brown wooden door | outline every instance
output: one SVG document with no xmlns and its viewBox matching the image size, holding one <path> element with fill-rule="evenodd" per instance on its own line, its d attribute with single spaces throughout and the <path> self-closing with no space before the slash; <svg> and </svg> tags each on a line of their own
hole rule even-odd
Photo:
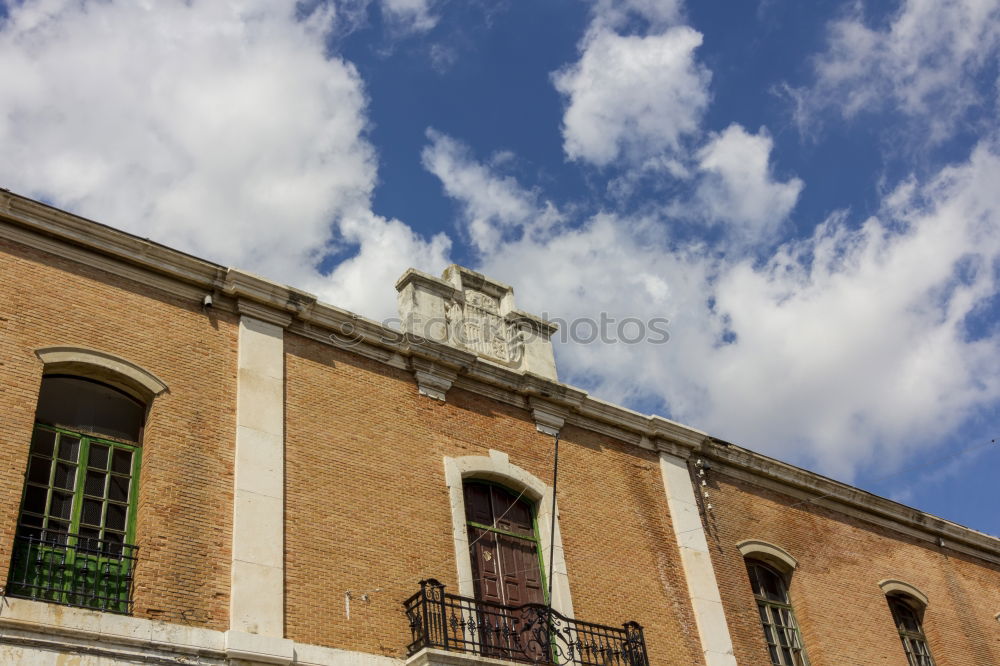
<svg viewBox="0 0 1000 666">
<path fill-rule="evenodd" d="M 523 499 L 500 487 L 485 483 L 467 482 L 465 486 L 465 504 L 476 599 L 488 603 L 515 607 L 531 603 L 544 603 L 538 548 L 531 505 Z M 480 620 L 488 627 L 493 627 L 492 635 L 487 629 L 480 638 L 484 655 L 539 662 L 547 652 L 547 633 L 542 632 L 540 640 L 531 622 L 538 614 L 531 611 L 506 610 L 483 605 L 479 607 Z"/>
<path fill-rule="evenodd" d="M 537 540 L 535 536 L 531 504 L 502 488 L 488 484 L 471 482 L 465 484 L 465 500 L 476 598 L 485 601 L 515 606 L 531 603 L 544 603 L 544 598 L 539 563 Z"/>
</svg>

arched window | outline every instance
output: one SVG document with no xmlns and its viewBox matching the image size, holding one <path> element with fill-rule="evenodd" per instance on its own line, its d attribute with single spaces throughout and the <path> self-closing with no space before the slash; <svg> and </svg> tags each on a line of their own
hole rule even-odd
<svg viewBox="0 0 1000 666">
<path fill-rule="evenodd" d="M 759 560 L 746 559 L 746 565 L 770 657 L 772 666 L 807 666 L 808 662 L 804 650 L 800 634 L 788 594 L 785 578 L 777 569 Z"/>
<path fill-rule="evenodd" d="M 934 661 L 931 655 L 922 627 L 922 618 L 924 607 L 919 600 L 912 596 L 899 593 L 891 593 L 886 597 L 906 655 L 909 666 L 934 666 Z"/>
<path fill-rule="evenodd" d="M 141 453 L 141 436 L 147 407 L 141 400 L 104 383 L 78 376 L 46 375 L 41 383 L 8 588 L 10 595 L 117 612 L 128 612 L 135 549 L 134 544 L 135 509 Z"/>
</svg>

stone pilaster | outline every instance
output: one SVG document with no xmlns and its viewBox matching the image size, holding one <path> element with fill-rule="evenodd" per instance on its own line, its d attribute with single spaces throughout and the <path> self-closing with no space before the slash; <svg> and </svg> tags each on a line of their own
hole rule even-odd
<svg viewBox="0 0 1000 666">
<path fill-rule="evenodd" d="M 731 637 L 728 627 L 702 521 L 695 497 L 691 476 L 685 459 L 665 452 L 660 452 L 660 466 L 670 513 L 684 573 L 705 660 L 707 666 L 736 666 Z"/>
<path fill-rule="evenodd" d="M 287 663 L 291 643 L 283 638 L 284 628 L 284 362 L 283 327 L 245 315 L 240 318 L 237 387 L 237 407 L 230 615 L 230 630 L 227 636 L 227 647 L 238 659 L 253 655 L 256 660 L 271 663 Z"/>
</svg>

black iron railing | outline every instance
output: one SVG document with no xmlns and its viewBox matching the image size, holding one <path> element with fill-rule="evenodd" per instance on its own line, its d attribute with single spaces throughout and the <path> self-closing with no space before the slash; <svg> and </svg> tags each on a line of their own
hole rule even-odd
<svg viewBox="0 0 1000 666">
<path fill-rule="evenodd" d="M 505 606 L 446 593 L 445 586 L 433 579 L 420 581 L 421 590 L 403 602 L 413 635 L 407 651 L 409 656 L 426 647 L 465 653 L 522 663 L 582 666 L 649 666 L 642 627 L 633 621 L 618 628 L 570 619 L 544 605 Z"/>
<path fill-rule="evenodd" d="M 134 568 L 138 547 L 117 542 L 69 533 L 47 530 L 16 535 L 14 546 L 7 595 L 124 614 L 131 613 L 131 596 Z"/>
</svg>

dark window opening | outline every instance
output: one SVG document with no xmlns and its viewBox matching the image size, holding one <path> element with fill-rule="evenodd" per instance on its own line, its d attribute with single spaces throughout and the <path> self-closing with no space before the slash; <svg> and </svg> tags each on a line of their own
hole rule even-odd
<svg viewBox="0 0 1000 666">
<path fill-rule="evenodd" d="M 145 415 L 145 406 L 130 396 L 112 387 L 87 379 L 72 376 L 50 375 L 43 379 L 36 412 L 36 421 L 43 424 L 134 443 L 140 442 Z"/>
</svg>

